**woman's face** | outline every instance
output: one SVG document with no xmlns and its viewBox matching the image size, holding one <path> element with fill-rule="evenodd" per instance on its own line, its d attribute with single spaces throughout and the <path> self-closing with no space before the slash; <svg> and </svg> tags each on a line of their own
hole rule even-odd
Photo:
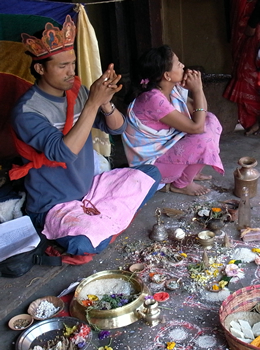
<svg viewBox="0 0 260 350">
<path fill-rule="evenodd" d="M 173 54 L 173 62 L 171 71 L 167 72 L 169 77 L 170 77 L 172 82 L 177 83 L 181 82 L 183 78 L 184 70 L 184 64 L 182 64 L 179 60 L 179 59 L 176 54 Z"/>
</svg>

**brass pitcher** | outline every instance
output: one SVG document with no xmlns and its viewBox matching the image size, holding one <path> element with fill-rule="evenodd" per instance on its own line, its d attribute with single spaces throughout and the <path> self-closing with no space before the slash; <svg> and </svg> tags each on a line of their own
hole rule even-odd
<svg viewBox="0 0 260 350">
<path fill-rule="evenodd" d="M 249 197 L 251 198 L 257 195 L 257 185 L 259 174 L 258 170 L 253 168 L 257 165 L 257 161 L 255 158 L 251 157 L 243 157 L 239 159 L 238 164 L 242 166 L 239 170 L 238 167 L 234 172 L 234 179 L 235 183 L 234 194 L 235 195 L 240 198 L 242 193 L 242 189 L 243 187 L 247 187 L 249 192 Z"/>
</svg>

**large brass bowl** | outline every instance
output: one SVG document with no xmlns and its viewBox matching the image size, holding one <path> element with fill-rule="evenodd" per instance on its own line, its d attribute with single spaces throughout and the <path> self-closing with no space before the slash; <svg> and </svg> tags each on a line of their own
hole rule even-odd
<svg viewBox="0 0 260 350">
<path fill-rule="evenodd" d="M 70 312 L 71 316 L 76 317 L 83 321 L 87 321 L 92 325 L 94 325 L 101 329 L 111 329 L 123 327 L 133 323 L 140 319 L 140 315 L 136 310 L 143 311 L 144 308 L 143 304 L 146 296 L 150 294 L 149 288 L 145 286 L 141 279 L 131 272 L 118 270 L 108 270 L 106 271 L 99 272 L 88 277 L 81 281 L 75 291 L 74 297 L 70 305 Z M 86 313 L 87 307 L 83 306 L 78 298 L 82 289 L 89 283 L 101 279 L 110 279 L 112 278 L 124 279 L 131 283 L 135 291 L 139 296 L 135 300 L 130 303 L 118 308 L 109 310 L 98 310 L 92 309 L 88 311 L 88 320 L 86 318 Z"/>
</svg>

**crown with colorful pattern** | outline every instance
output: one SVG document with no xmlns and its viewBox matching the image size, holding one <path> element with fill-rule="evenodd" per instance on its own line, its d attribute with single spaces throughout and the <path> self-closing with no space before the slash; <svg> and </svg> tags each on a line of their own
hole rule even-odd
<svg viewBox="0 0 260 350">
<path fill-rule="evenodd" d="M 45 26 L 45 30 L 43 31 L 42 38 L 40 39 L 25 33 L 21 34 L 23 44 L 24 44 L 27 50 L 33 54 L 33 60 L 43 59 L 51 56 L 60 52 L 66 51 L 72 49 L 74 46 L 74 41 L 76 33 L 76 27 L 70 16 L 68 14 L 61 30 L 57 27 L 54 27 L 52 23 L 48 22 Z"/>
</svg>

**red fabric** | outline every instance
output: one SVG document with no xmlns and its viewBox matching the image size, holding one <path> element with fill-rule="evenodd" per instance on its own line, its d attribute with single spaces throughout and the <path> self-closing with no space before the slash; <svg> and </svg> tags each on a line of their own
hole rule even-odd
<svg viewBox="0 0 260 350">
<path fill-rule="evenodd" d="M 258 23 L 254 36 L 246 36 L 244 33 L 249 18 L 255 7 L 257 0 L 250 1 L 244 0 L 231 0 L 231 40 L 233 64 L 232 78 L 224 93 L 224 97 L 238 104 L 238 120 L 246 130 L 255 124 L 259 115 L 260 117 L 260 96 L 258 82 L 258 74 L 256 64 L 256 56 L 260 41 L 260 26 Z"/>
<path fill-rule="evenodd" d="M 81 265 L 87 263 L 92 260 L 94 255 L 97 255 L 95 254 L 90 254 L 86 253 L 84 256 L 76 255 L 62 255 L 58 250 L 51 246 L 48 246 L 45 252 L 48 256 L 61 256 L 63 264 L 64 263 L 66 263 L 72 265 Z M 122 232 L 112 236 L 112 238 L 110 242 L 110 244 L 114 242 L 115 240 Z"/>
<path fill-rule="evenodd" d="M 71 293 L 70 293 L 64 296 L 60 297 L 60 298 L 64 303 L 64 309 L 56 316 L 59 317 L 66 317 L 71 316 L 69 310 L 70 304 L 74 296 L 74 292 L 73 292 Z"/>
<path fill-rule="evenodd" d="M 14 143 L 10 134 L 9 125 L 9 120 L 13 106 L 20 97 L 31 87 L 32 83 L 26 81 L 18 77 L 11 74 L 5 73 L 0 72 L 0 96 L 3 96 L 0 100 L 0 109 L 1 113 L 0 122 L 0 159 L 17 156 L 18 155 Z"/>
<path fill-rule="evenodd" d="M 17 149 L 19 154 L 24 158 L 30 160 L 30 162 L 22 166 L 13 165 L 13 168 L 9 172 L 9 176 L 11 180 L 15 180 L 25 176 L 31 168 L 40 168 L 44 165 L 51 167 L 61 166 L 66 169 L 66 164 L 61 162 L 51 161 L 47 159 L 44 153 L 39 153 L 32 147 L 28 145 L 19 139 L 13 131 L 11 131 L 15 145 Z M 67 109 L 66 122 L 63 130 L 63 134 L 66 135 L 69 131 L 73 125 L 74 107 L 81 83 L 79 77 L 75 77 L 75 81 L 72 89 L 67 91 L 66 90 L 67 102 Z"/>
<path fill-rule="evenodd" d="M 83 256 L 79 255 L 62 255 L 58 250 L 51 246 L 48 246 L 45 252 L 48 256 L 58 256 L 62 258 L 62 263 L 66 263 L 72 265 L 81 265 L 87 263 L 92 260 L 92 259 L 95 254 L 87 254 Z"/>
</svg>

